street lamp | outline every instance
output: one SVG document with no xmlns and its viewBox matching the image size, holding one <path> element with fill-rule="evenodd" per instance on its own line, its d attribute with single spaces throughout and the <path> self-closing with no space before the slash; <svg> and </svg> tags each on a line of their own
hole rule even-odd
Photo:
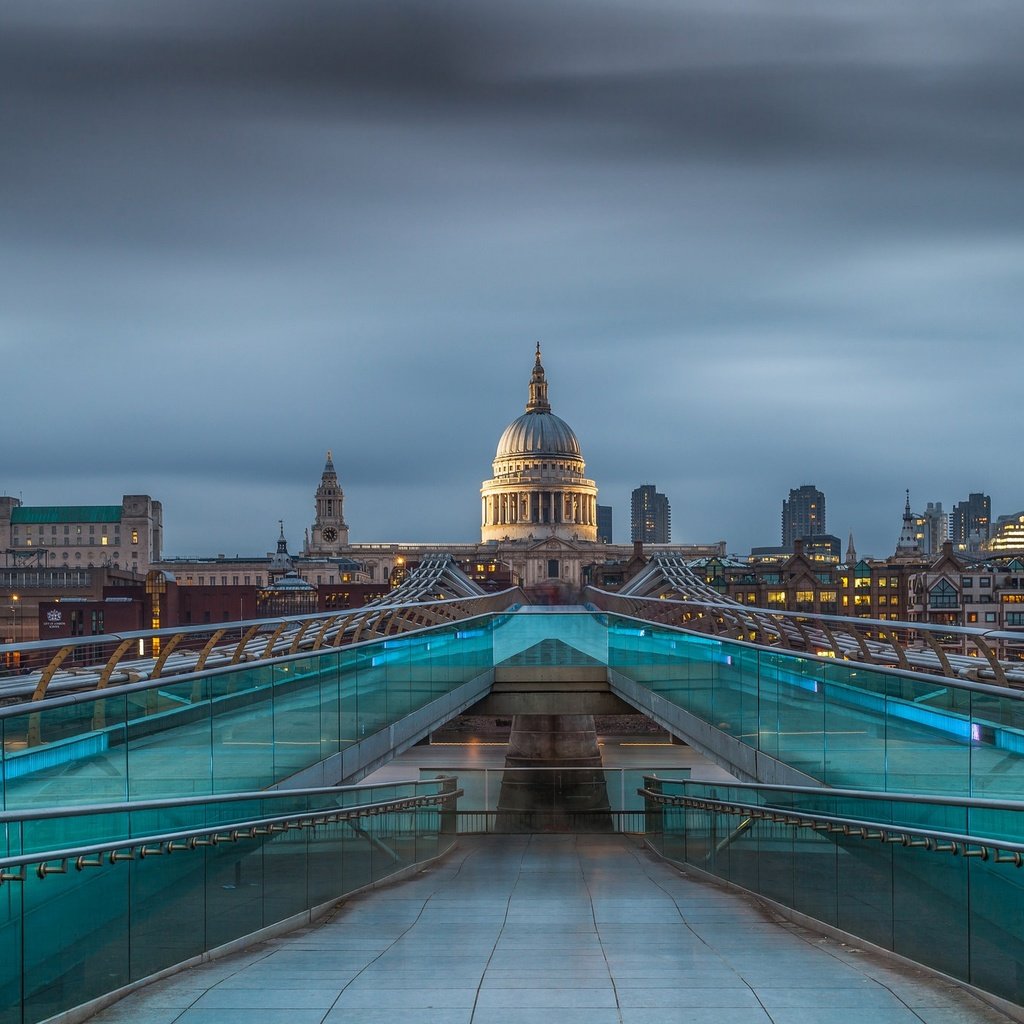
<svg viewBox="0 0 1024 1024">
<path fill-rule="evenodd" d="M 14 631 L 14 643 L 18 643 L 20 639 L 20 596 L 17 594 L 12 594 L 11 599 L 13 603 L 10 607 L 12 611 L 12 624 Z"/>
</svg>

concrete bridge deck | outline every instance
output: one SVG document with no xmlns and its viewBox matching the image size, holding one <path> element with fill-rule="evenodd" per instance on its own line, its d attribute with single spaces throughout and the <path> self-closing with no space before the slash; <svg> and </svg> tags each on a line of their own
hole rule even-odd
<svg viewBox="0 0 1024 1024">
<path fill-rule="evenodd" d="M 862 951 L 768 916 L 753 900 L 674 870 L 624 836 L 533 835 L 464 838 L 449 855 L 413 877 L 347 900 L 327 921 L 148 986 L 93 1018 L 96 1024 L 270 1024 L 390 1024 L 405 1020 L 426 1024 L 715 1024 L 847 1024 L 853 1017 L 879 1024 L 1001 1024 L 1008 1019 L 955 985 L 888 958 Z"/>
</svg>

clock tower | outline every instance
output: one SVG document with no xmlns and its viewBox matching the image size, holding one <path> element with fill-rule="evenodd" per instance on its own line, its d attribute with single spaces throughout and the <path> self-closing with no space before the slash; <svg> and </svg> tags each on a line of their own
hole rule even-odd
<svg viewBox="0 0 1024 1024">
<path fill-rule="evenodd" d="M 339 485 L 336 471 L 333 463 L 332 452 L 328 449 L 326 461 L 320 484 L 316 492 L 315 501 L 316 516 L 306 554 L 312 556 L 335 556 L 349 544 L 349 531 L 343 515 L 343 506 L 344 494 Z"/>
</svg>

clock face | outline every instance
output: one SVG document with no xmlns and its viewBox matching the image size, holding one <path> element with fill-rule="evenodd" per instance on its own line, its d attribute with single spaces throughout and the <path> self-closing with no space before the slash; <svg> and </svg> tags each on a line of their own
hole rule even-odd
<svg viewBox="0 0 1024 1024">
<path fill-rule="evenodd" d="M 329 526 L 322 529 L 322 536 L 325 542 L 330 543 L 334 543 L 338 538 L 338 531 L 333 527 Z"/>
</svg>

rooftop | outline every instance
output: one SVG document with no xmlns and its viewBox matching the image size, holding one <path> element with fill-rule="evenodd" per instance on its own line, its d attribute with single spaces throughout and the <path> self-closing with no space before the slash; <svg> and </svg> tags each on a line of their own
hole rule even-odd
<svg viewBox="0 0 1024 1024">
<path fill-rule="evenodd" d="M 21 506 L 12 509 L 11 518 L 12 524 L 88 523 L 121 523 L 123 510 L 122 505 L 85 505 L 83 506 Z"/>
</svg>

